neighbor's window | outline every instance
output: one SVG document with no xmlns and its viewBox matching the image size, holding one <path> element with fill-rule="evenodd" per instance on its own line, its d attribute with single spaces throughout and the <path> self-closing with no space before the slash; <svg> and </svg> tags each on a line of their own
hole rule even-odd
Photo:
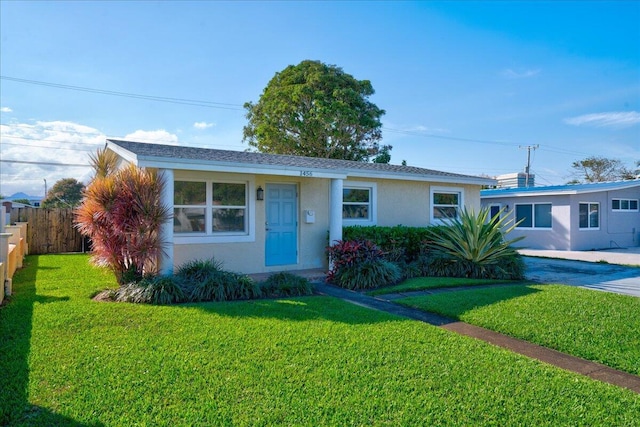
<svg viewBox="0 0 640 427">
<path fill-rule="evenodd" d="M 364 220 L 370 220 L 372 211 L 371 206 L 372 195 L 371 194 L 371 188 L 344 187 L 343 190 L 343 206 L 342 215 L 343 219 Z"/>
<path fill-rule="evenodd" d="M 230 234 L 247 233 L 247 212 L 248 208 L 247 183 L 230 183 L 195 181 L 174 181 L 174 233 Z"/>
<path fill-rule="evenodd" d="M 175 181 L 174 186 L 174 232 L 178 233 L 199 232 L 204 233 L 206 225 L 206 182 Z"/>
<path fill-rule="evenodd" d="M 612 211 L 638 211 L 638 199 L 612 199 Z"/>
<path fill-rule="evenodd" d="M 579 203 L 579 229 L 599 229 L 599 203 Z"/>
<path fill-rule="evenodd" d="M 213 204 L 212 208 L 213 228 L 213 232 L 244 232 L 246 229 L 246 220 L 245 222 L 247 208 L 246 185 L 243 183 L 212 183 L 213 193 Z"/>
<path fill-rule="evenodd" d="M 458 217 L 462 201 L 461 192 L 457 191 L 435 191 L 432 193 L 433 219 L 436 220 L 444 220 Z"/>
<path fill-rule="evenodd" d="M 552 204 L 540 203 L 538 204 L 515 204 L 516 222 L 522 221 L 516 228 L 552 228 Z"/>
</svg>

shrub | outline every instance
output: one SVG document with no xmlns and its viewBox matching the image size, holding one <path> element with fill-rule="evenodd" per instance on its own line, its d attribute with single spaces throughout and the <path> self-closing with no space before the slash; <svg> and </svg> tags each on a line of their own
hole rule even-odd
<svg viewBox="0 0 640 427">
<path fill-rule="evenodd" d="M 137 280 L 148 274 L 156 274 L 158 267 L 158 260 L 165 244 L 161 237 L 160 228 L 170 217 L 170 209 L 161 203 L 161 196 L 165 183 L 163 178 L 154 171 L 140 168 L 133 164 L 116 171 L 117 157 L 114 153 L 105 149 L 90 158 L 97 175 L 85 189 L 83 202 L 75 211 L 76 226 L 80 233 L 91 238 L 92 244 L 92 259 L 95 264 L 106 266 L 113 270 L 120 285 L 127 284 L 132 276 Z"/>
<path fill-rule="evenodd" d="M 189 261 L 179 267 L 176 271 L 176 276 L 185 281 L 190 281 L 197 282 L 206 280 L 210 276 L 223 271 L 222 267 L 223 263 L 212 258 L 205 260 L 195 260 Z"/>
<path fill-rule="evenodd" d="M 335 274 L 345 267 L 349 267 L 358 264 L 373 260 L 378 260 L 383 258 L 383 252 L 372 242 L 368 240 L 360 240 L 348 241 L 342 240 L 337 242 L 333 245 L 327 248 L 327 252 L 331 263 L 331 267 L 327 279 L 329 282 L 333 282 Z"/>
<path fill-rule="evenodd" d="M 357 241 L 340 241 L 327 249 L 332 265 L 328 275 L 327 280 L 341 287 L 354 290 L 361 289 L 367 289 L 393 283 L 399 280 L 401 276 L 400 271 L 396 264 L 384 259 L 384 252 L 370 240 L 359 240 Z"/>
<path fill-rule="evenodd" d="M 343 267 L 336 272 L 333 278 L 334 283 L 343 288 L 354 290 L 370 289 L 393 284 L 399 281 L 402 276 L 399 267 L 394 263 L 381 259 L 376 260 L 370 260 L 360 263 Z"/>
<path fill-rule="evenodd" d="M 313 286 L 308 279 L 286 272 L 280 272 L 270 276 L 263 282 L 260 285 L 263 297 L 282 297 L 303 296 L 312 294 L 313 290 Z"/>
<path fill-rule="evenodd" d="M 516 226 L 508 224 L 513 220 L 490 218 L 489 208 L 482 208 L 478 214 L 463 208 L 459 218 L 451 218 L 450 224 L 431 233 L 431 244 L 436 251 L 427 255 L 427 260 L 429 275 L 477 278 L 496 278 L 515 277 L 520 278 L 524 272 L 524 267 L 517 253 L 510 245 L 522 239 L 522 237 L 507 241 L 503 236 Z"/>
<path fill-rule="evenodd" d="M 249 276 L 232 273 L 230 273 L 229 281 L 226 282 L 226 296 L 227 300 L 239 300 L 254 299 L 262 297 L 262 292 L 259 285 L 252 279 Z"/>
<path fill-rule="evenodd" d="M 351 226 L 343 227 L 343 240 L 348 241 L 356 241 L 369 240 L 378 246 L 383 252 L 386 259 L 393 262 L 402 262 L 409 263 L 417 259 L 424 249 L 427 244 L 430 237 L 426 227 L 410 227 L 398 225 L 392 227 L 370 226 Z"/>
<path fill-rule="evenodd" d="M 188 284 L 189 294 L 189 300 L 193 302 L 208 301 L 225 301 L 226 299 L 229 278 L 228 277 L 229 273 L 225 272 L 214 272 L 201 280 Z"/>
<path fill-rule="evenodd" d="M 172 276 L 146 276 L 136 282 L 131 282 L 121 286 L 115 291 L 114 298 L 117 301 L 163 305 L 181 302 L 185 301 L 185 295 L 181 287 Z"/>
</svg>

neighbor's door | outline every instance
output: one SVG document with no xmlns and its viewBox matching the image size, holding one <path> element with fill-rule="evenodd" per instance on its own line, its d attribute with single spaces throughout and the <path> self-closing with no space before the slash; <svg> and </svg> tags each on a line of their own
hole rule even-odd
<svg viewBox="0 0 640 427">
<path fill-rule="evenodd" d="M 297 264 L 297 188 L 295 184 L 266 184 L 266 207 L 266 258 L 265 262 L 267 266 L 293 264 Z"/>
</svg>

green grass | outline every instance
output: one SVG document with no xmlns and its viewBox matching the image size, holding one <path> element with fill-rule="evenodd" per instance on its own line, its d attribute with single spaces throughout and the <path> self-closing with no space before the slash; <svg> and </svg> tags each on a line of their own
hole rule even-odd
<svg viewBox="0 0 640 427">
<path fill-rule="evenodd" d="M 377 289 L 366 293 L 369 295 L 379 295 L 393 293 L 411 292 L 439 288 L 443 288 L 467 286 L 475 286 L 492 284 L 517 283 L 513 281 L 507 280 L 481 279 L 459 278 L 437 277 L 420 277 L 409 279 L 399 284 Z"/>
<path fill-rule="evenodd" d="M 493 346 L 425 324 L 370 310 L 328 297 L 315 297 L 169 306 L 156 306 L 92 301 L 89 297 L 107 286 L 116 286 L 112 276 L 87 265 L 86 255 L 30 256 L 24 269 L 15 278 L 15 296 L 0 312 L 0 423 L 15 426 L 67 425 L 80 426 L 152 426 L 281 425 L 333 426 L 516 425 L 557 426 L 638 425 L 640 421 L 640 396 L 630 391 L 561 370 Z"/>
<path fill-rule="evenodd" d="M 510 286 L 468 290 L 452 293 L 405 298 L 396 302 L 454 318 L 590 360 L 596 361 L 640 376 L 640 298 L 560 285 L 530 285 L 526 286 Z"/>
</svg>

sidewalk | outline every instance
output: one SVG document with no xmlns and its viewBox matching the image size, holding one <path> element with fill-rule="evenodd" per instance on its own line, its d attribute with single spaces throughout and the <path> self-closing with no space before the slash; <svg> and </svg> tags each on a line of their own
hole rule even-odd
<svg viewBox="0 0 640 427">
<path fill-rule="evenodd" d="M 512 351 L 591 378 L 629 389 L 640 394 L 640 377 L 629 373 L 613 369 L 603 365 L 572 356 L 531 343 L 438 315 L 402 306 L 385 299 L 385 296 L 373 297 L 360 293 L 343 289 L 323 283 L 316 282 L 314 285 L 317 293 L 338 298 L 357 305 L 420 321 L 467 336 L 475 338 Z"/>
</svg>

